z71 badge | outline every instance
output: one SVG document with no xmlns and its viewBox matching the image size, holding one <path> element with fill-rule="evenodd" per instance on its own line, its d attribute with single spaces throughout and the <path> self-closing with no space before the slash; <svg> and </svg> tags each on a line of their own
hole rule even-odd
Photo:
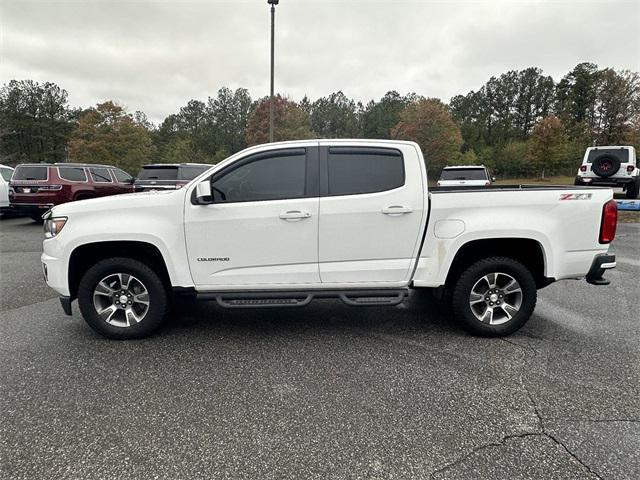
<svg viewBox="0 0 640 480">
<path fill-rule="evenodd" d="M 560 194 L 560 200 L 587 200 L 591 199 L 592 195 L 591 193 L 563 193 L 565 194 Z"/>
</svg>

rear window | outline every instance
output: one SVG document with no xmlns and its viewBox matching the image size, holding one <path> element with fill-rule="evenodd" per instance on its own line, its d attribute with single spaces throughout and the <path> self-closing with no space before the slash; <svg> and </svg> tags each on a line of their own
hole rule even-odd
<svg viewBox="0 0 640 480">
<path fill-rule="evenodd" d="M 58 170 L 59 177 L 65 180 L 78 182 L 82 182 L 87 180 L 86 175 L 84 168 L 78 167 L 59 167 Z"/>
<path fill-rule="evenodd" d="M 604 155 L 612 156 L 618 159 L 622 163 L 627 163 L 629 160 L 629 153 L 627 149 L 604 149 L 600 149 L 590 150 L 587 159 L 587 163 L 591 163 L 597 158 Z"/>
<path fill-rule="evenodd" d="M 441 174 L 440 180 L 488 180 L 486 170 L 481 168 L 473 169 L 464 169 L 444 169 Z"/>
<path fill-rule="evenodd" d="M 195 178 L 210 168 L 209 166 L 186 166 L 180 168 L 180 180 L 191 180 Z"/>
<path fill-rule="evenodd" d="M 18 166 L 15 171 L 12 178 L 14 180 L 47 180 L 48 176 L 48 166 Z"/>
<path fill-rule="evenodd" d="M 335 147 L 329 149 L 328 166 L 328 194 L 332 196 L 362 194 L 379 192 L 394 189 L 404 185 L 405 179 L 404 162 L 401 154 L 398 150 L 377 148 L 365 148 Z"/>
<path fill-rule="evenodd" d="M 143 168 L 138 176 L 139 180 L 178 180 L 178 167 L 143 167 Z"/>
<path fill-rule="evenodd" d="M 93 167 L 89 168 L 92 178 L 95 183 L 111 183 L 112 181 L 109 172 L 108 168 L 99 168 Z"/>
</svg>

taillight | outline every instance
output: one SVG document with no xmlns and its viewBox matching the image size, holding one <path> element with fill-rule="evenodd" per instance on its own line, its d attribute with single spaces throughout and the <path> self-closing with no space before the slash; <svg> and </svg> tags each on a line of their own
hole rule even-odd
<svg viewBox="0 0 640 480">
<path fill-rule="evenodd" d="M 603 207 L 599 242 L 602 244 L 608 244 L 614 240 L 617 226 L 617 203 L 613 200 L 609 200 Z"/>
<path fill-rule="evenodd" d="M 485 184 L 485 186 L 488 186 L 492 184 L 488 181 L 486 181 Z"/>
<path fill-rule="evenodd" d="M 632 165 L 628 165 L 626 169 L 628 173 L 632 173 L 635 169 L 636 168 Z"/>
<path fill-rule="evenodd" d="M 586 172 L 587 170 L 587 165 L 581 165 L 580 167 L 580 171 L 582 172 Z"/>
</svg>

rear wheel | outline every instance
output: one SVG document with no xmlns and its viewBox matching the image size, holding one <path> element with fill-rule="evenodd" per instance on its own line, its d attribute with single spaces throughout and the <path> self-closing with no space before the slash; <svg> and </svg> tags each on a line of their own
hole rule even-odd
<svg viewBox="0 0 640 480">
<path fill-rule="evenodd" d="M 452 305 L 455 317 L 468 332 L 483 336 L 504 336 L 515 332 L 527 322 L 535 307 L 537 295 L 537 288 L 532 274 L 524 265 L 512 259 L 504 257 L 493 257 L 476 262 L 468 267 L 460 276 L 454 287 Z"/>
<path fill-rule="evenodd" d="M 44 221 L 41 214 L 31 214 L 30 216 L 32 219 L 34 221 L 41 224 L 45 222 Z"/>
<path fill-rule="evenodd" d="M 78 299 L 80 310 L 86 322 L 96 331 L 106 337 L 114 339 L 130 339 L 148 336 L 158 329 L 166 320 L 168 309 L 168 296 L 165 286 L 157 273 L 142 262 L 128 258 L 113 258 L 99 262 L 88 270 L 80 282 L 78 293 Z"/>
</svg>

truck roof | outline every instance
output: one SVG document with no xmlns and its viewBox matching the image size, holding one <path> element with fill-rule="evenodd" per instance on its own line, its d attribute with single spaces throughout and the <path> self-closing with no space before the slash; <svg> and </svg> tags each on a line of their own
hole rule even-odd
<svg viewBox="0 0 640 480">
<path fill-rule="evenodd" d="M 464 165 L 461 165 L 457 166 L 447 166 L 443 168 L 446 169 L 484 169 L 487 168 L 483 165 L 470 165 L 466 166 Z"/>
</svg>

